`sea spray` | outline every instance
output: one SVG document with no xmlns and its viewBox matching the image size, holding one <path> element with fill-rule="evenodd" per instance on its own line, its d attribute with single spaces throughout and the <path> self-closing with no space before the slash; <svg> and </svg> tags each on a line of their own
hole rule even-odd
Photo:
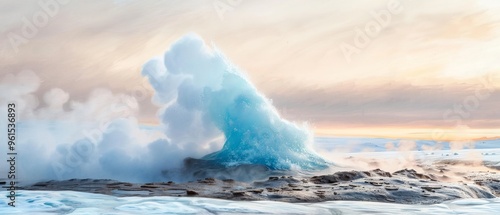
<svg viewBox="0 0 500 215">
<path fill-rule="evenodd" d="M 192 171 L 194 177 L 216 175 L 230 177 L 234 179 L 248 179 L 248 175 L 257 175 L 267 170 L 274 172 L 321 169 L 328 164 L 307 147 L 313 137 L 306 127 L 296 125 L 281 118 L 269 100 L 257 91 L 240 70 L 233 65 L 216 48 L 208 47 L 197 35 L 188 35 L 173 44 L 164 56 L 153 58 L 144 65 L 142 73 L 148 80 L 155 92 L 152 102 L 158 106 L 159 125 L 144 125 L 140 123 L 141 102 L 131 95 L 100 88 L 91 90 L 85 100 L 74 98 L 62 89 L 49 89 L 45 92 L 39 89 L 41 81 L 34 72 L 23 72 L 0 77 L 0 88 L 7 86 L 11 91 L 12 98 L 0 94 L 0 105 L 15 102 L 19 105 L 18 136 L 19 165 L 16 172 L 20 182 L 26 183 L 47 180 L 62 180 L 76 178 L 112 179 L 133 182 L 146 182 L 170 180 L 180 181 L 190 180 L 183 170 L 188 166 L 198 170 L 210 170 L 203 173 Z M 7 147 L 1 147 L 0 153 L 6 154 Z M 0 175 L 7 175 L 6 169 L 0 169 Z M 0 129 L 7 131 L 6 124 L 1 124 Z M 44 99 L 37 100 L 36 95 L 44 95 Z M 6 120 L 3 114 L 0 118 Z"/>
<path fill-rule="evenodd" d="M 184 37 L 174 44 L 170 50 L 166 52 L 163 59 L 153 59 L 144 66 L 143 74 L 148 78 L 155 89 L 156 97 L 162 103 L 167 105 L 163 111 L 163 122 L 167 127 L 167 135 L 179 135 L 179 128 L 190 134 L 199 135 L 197 130 L 189 130 L 193 124 L 200 123 L 204 126 L 202 132 L 209 127 L 213 127 L 222 132 L 226 140 L 221 150 L 207 155 L 201 158 L 227 166 L 243 164 L 257 164 L 266 166 L 271 169 L 289 169 L 294 166 L 304 169 L 323 169 L 328 163 L 307 147 L 312 137 L 308 128 L 298 126 L 281 118 L 269 100 L 257 90 L 243 74 L 225 58 L 219 50 L 207 47 L 201 38 L 196 35 L 191 34 Z M 215 133 L 207 133 L 207 137 L 201 139 L 211 139 L 209 135 Z"/>
</svg>

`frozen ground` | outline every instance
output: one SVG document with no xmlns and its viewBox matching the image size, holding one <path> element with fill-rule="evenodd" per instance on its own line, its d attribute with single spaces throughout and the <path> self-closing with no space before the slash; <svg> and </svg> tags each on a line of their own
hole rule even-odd
<svg viewBox="0 0 500 215">
<path fill-rule="evenodd" d="M 15 208 L 8 206 L 5 198 L 0 198 L 0 214 L 130 214 L 392 214 L 484 214 L 500 214 L 500 198 L 483 200 L 479 199 L 463 199 L 432 205 L 412 205 L 366 202 L 340 201 L 334 201 L 318 203 L 289 203 L 269 201 L 234 201 L 192 197 L 117 197 L 106 195 L 67 191 L 19 191 Z M 1 191 L 1 195 L 6 197 L 7 192 Z"/>
</svg>

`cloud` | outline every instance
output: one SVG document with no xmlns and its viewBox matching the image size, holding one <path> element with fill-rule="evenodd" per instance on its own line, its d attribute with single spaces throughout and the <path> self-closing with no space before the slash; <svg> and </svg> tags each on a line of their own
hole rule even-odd
<svg viewBox="0 0 500 215">
<path fill-rule="evenodd" d="M 31 115 L 32 110 L 38 106 L 39 100 L 32 94 L 39 88 L 41 80 L 38 77 L 33 71 L 29 70 L 24 70 L 18 73 L 9 73 L 0 78 L 0 105 L 4 106 L 8 103 L 15 102 L 18 109 L 16 110 L 23 114 L 21 116 L 27 115 Z"/>
<path fill-rule="evenodd" d="M 264 6 L 270 10 L 262 11 L 262 2 L 248 2 L 235 8 L 238 12 L 228 13 L 223 23 L 213 9 L 212 2 L 178 1 L 174 3 L 166 1 L 120 4 L 120 10 L 114 10 L 118 2 L 73 2 L 61 8 L 60 13 L 34 38 L 14 56 L 7 41 L 3 48 L 7 52 L 0 71 L 18 71 L 24 68 L 37 68 L 37 73 L 44 84 L 36 95 L 41 98 L 45 92 L 55 87 L 63 89 L 75 100 L 84 100 L 90 91 L 96 88 L 108 88 L 114 92 L 128 93 L 137 86 L 142 64 L 152 56 L 162 53 L 166 47 L 183 34 L 195 30 L 205 38 L 215 42 L 224 51 L 243 69 L 249 71 L 248 76 L 261 91 L 275 100 L 280 100 L 279 109 L 289 108 L 280 104 L 288 102 L 275 95 L 287 95 L 283 91 L 293 91 L 297 88 L 314 94 L 318 88 L 322 90 L 319 94 L 330 100 L 340 96 L 335 93 L 336 86 L 365 79 L 379 79 L 380 88 L 390 89 L 385 85 L 392 82 L 404 88 L 414 88 L 429 97 L 428 101 L 446 99 L 452 92 L 440 93 L 440 86 L 463 82 L 468 83 L 487 73 L 499 74 L 498 53 L 498 26 L 493 24 L 498 18 L 498 6 L 492 1 L 471 1 L 449 4 L 434 2 L 401 1 L 404 9 L 401 14 L 393 16 L 390 24 L 351 64 L 347 64 L 338 47 L 342 42 L 351 41 L 356 27 L 362 27 L 373 18 L 370 12 L 385 8 L 388 1 L 381 0 L 362 4 L 354 2 L 324 1 L 317 3 L 305 3 L 301 1 L 291 1 L 284 9 L 281 1 L 266 1 Z M 36 1 L 15 4 L 6 2 L 1 12 L 7 16 L 1 22 L 6 26 L 3 33 L 14 32 L 19 33 L 22 24 L 20 14 L 31 14 L 29 5 L 36 5 Z M 152 122 L 157 105 L 172 98 L 174 94 L 162 94 L 163 98 L 155 98 L 155 103 L 139 102 L 142 110 L 140 120 Z M 314 109 L 294 109 L 287 114 L 294 119 L 305 119 L 314 124 L 325 124 L 321 117 L 308 116 L 320 108 L 310 107 Z M 400 109 L 393 108 L 399 116 L 420 115 L 419 108 L 412 112 L 408 111 L 413 102 L 402 95 L 395 96 L 395 101 L 387 101 L 390 105 L 399 100 L 407 101 L 406 105 L 399 101 Z M 347 104 L 345 108 L 330 108 L 347 114 L 344 118 L 354 117 L 353 122 L 360 122 L 361 107 L 353 107 L 343 99 L 341 105 Z M 171 76 L 167 76 L 160 82 L 164 92 L 172 92 L 180 83 Z M 388 117 L 398 125 L 408 121 L 394 118 L 387 114 L 369 114 L 367 123 L 372 124 Z M 370 95 L 375 88 L 358 87 L 356 96 Z M 90 19 L 80 19 L 95 11 L 107 11 Z M 477 122 L 482 125 L 492 126 L 498 122 Z M 64 35 L 60 33 L 60 29 L 67 29 Z M 335 120 L 349 121 L 336 116 Z M 152 64 L 163 64 L 153 59 Z M 419 92 L 412 92 L 412 99 Z M 285 88 L 285 83 L 294 83 Z"/>
<path fill-rule="evenodd" d="M 500 104 L 500 91 L 497 87 L 490 88 L 477 79 L 466 83 L 457 80 L 447 84 L 419 85 L 404 81 L 396 82 L 388 82 L 384 80 L 371 79 L 345 82 L 327 87 L 308 87 L 298 88 L 293 83 L 280 85 L 281 90 L 271 91 L 269 95 L 276 107 L 288 118 L 300 121 L 308 121 L 314 124 L 336 126 L 375 126 L 382 127 L 386 126 L 415 127 L 455 127 L 454 121 L 444 117 L 446 111 L 450 109 L 455 110 L 455 106 L 460 105 L 464 112 L 466 105 L 471 105 L 467 97 L 476 98 L 478 92 L 487 95 L 484 99 L 478 98 L 478 108 L 470 111 L 469 117 L 464 117 L 464 121 L 471 127 L 488 128 L 496 128 L 495 123 L 491 124 L 487 122 L 500 120 L 500 116 L 496 109 Z M 490 79 L 491 84 L 497 83 L 496 79 Z"/>
</svg>

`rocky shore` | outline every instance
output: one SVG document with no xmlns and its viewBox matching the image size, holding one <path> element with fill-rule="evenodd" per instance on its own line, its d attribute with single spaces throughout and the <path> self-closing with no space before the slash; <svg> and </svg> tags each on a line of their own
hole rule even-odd
<svg viewBox="0 0 500 215">
<path fill-rule="evenodd" d="M 268 200 L 288 202 L 316 202 L 336 200 L 370 201 L 377 202 L 387 202 L 409 204 L 433 204 L 455 199 L 468 198 L 492 198 L 500 196 L 500 175 L 495 170 L 487 171 L 468 172 L 462 176 L 463 181 L 450 181 L 444 174 L 438 177 L 436 175 L 420 173 L 412 169 L 404 169 L 390 173 L 379 169 L 368 171 L 343 171 L 332 174 L 309 177 L 287 176 L 273 176 L 265 180 L 259 180 L 252 182 L 243 182 L 230 179 L 221 180 L 212 178 L 208 178 L 182 183 L 169 182 L 147 183 L 143 184 L 122 182 L 106 179 L 102 180 L 96 179 L 74 179 L 62 181 L 53 181 L 41 182 L 27 186 L 19 187 L 20 190 L 52 190 L 57 191 L 68 190 L 104 194 L 122 197 L 127 196 L 180 196 L 203 197 L 236 200 Z"/>
</svg>

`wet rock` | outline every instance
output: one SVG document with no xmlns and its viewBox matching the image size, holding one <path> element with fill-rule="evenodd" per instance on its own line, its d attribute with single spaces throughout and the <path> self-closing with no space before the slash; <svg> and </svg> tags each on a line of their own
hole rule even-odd
<svg viewBox="0 0 500 215">
<path fill-rule="evenodd" d="M 154 189 L 159 188 L 159 186 L 148 184 L 143 185 L 139 186 L 142 188 L 147 188 Z"/>
<path fill-rule="evenodd" d="M 392 177 L 391 173 L 383 171 L 384 170 L 379 169 L 375 169 L 375 170 L 370 171 L 373 173 L 374 173 L 379 176 L 386 177 Z"/>
<path fill-rule="evenodd" d="M 317 191 L 313 193 L 315 194 L 319 197 L 321 198 L 325 198 L 325 191 Z"/>
<path fill-rule="evenodd" d="M 210 184 L 215 184 L 215 179 L 213 178 L 205 178 L 204 180 L 200 180 L 198 181 L 199 183 Z"/>
<path fill-rule="evenodd" d="M 313 176 L 310 180 L 310 181 L 317 184 L 321 184 L 334 183 L 344 181 L 350 181 L 365 177 L 367 176 L 367 175 L 361 172 L 355 171 L 350 171 L 348 172 L 337 172 L 331 175 L 329 175 Z"/>
<path fill-rule="evenodd" d="M 251 190 L 246 190 L 249 192 L 259 194 L 263 192 L 265 190 L 261 189 L 253 189 Z"/>
<path fill-rule="evenodd" d="M 399 187 L 392 185 L 388 185 L 390 186 L 385 186 L 385 189 L 389 191 L 395 191 L 399 189 Z"/>
<path fill-rule="evenodd" d="M 189 196 L 198 195 L 199 193 L 195 191 L 191 190 L 186 190 L 186 194 Z"/>
<path fill-rule="evenodd" d="M 393 173 L 393 175 L 400 175 L 405 176 L 409 178 L 416 179 L 434 179 L 428 175 L 427 175 L 419 173 L 412 169 L 402 169 L 404 170 L 400 170 Z"/>
<path fill-rule="evenodd" d="M 236 181 L 232 179 L 223 179 L 222 181 L 226 183 L 233 183 Z"/>
<path fill-rule="evenodd" d="M 421 189 L 431 192 L 436 192 L 433 190 L 437 189 L 441 189 L 443 187 L 440 185 L 427 185 L 425 186 L 421 186 Z"/>
<path fill-rule="evenodd" d="M 278 189 L 269 187 L 265 189 L 269 192 L 277 192 L 280 190 Z"/>
<path fill-rule="evenodd" d="M 37 186 L 33 185 L 23 187 L 24 190 L 71 190 L 121 196 L 135 196 L 139 195 L 156 196 L 191 196 L 240 200 L 272 200 L 288 202 L 311 202 L 336 200 L 389 202 L 393 199 L 396 203 L 407 204 L 434 204 L 449 200 L 464 198 L 492 198 L 496 195 L 500 195 L 500 174 L 494 174 L 492 170 L 480 172 L 466 172 L 460 176 L 467 180 L 468 186 L 461 185 L 466 181 L 458 182 L 435 181 L 423 177 L 413 170 L 401 170 L 389 175 L 383 171 L 377 169 L 365 172 L 354 171 L 346 172 L 338 172 L 330 175 L 302 178 L 298 176 L 291 177 L 287 176 L 283 178 L 277 177 L 267 179 L 269 175 L 257 181 L 247 181 L 231 180 L 226 177 L 220 178 L 229 180 L 220 180 L 212 178 L 206 178 L 201 180 L 176 184 L 172 183 L 156 183 L 136 184 L 114 181 L 99 180 L 97 183 L 92 180 L 83 182 L 79 179 L 63 181 L 39 182 Z M 311 183 L 304 183 L 304 179 L 310 179 Z M 331 181 L 339 181 L 332 183 L 327 183 Z M 428 177 L 434 177 L 430 173 Z"/>
<path fill-rule="evenodd" d="M 230 192 L 232 193 L 234 197 L 240 197 L 245 196 L 245 191 L 234 191 Z"/>
<path fill-rule="evenodd" d="M 169 181 L 165 183 L 159 183 L 162 185 L 171 185 L 176 184 L 172 181 Z"/>
<path fill-rule="evenodd" d="M 40 182 L 35 184 L 32 186 L 41 187 L 45 187 L 49 185 L 49 183 L 45 182 Z"/>
</svg>

